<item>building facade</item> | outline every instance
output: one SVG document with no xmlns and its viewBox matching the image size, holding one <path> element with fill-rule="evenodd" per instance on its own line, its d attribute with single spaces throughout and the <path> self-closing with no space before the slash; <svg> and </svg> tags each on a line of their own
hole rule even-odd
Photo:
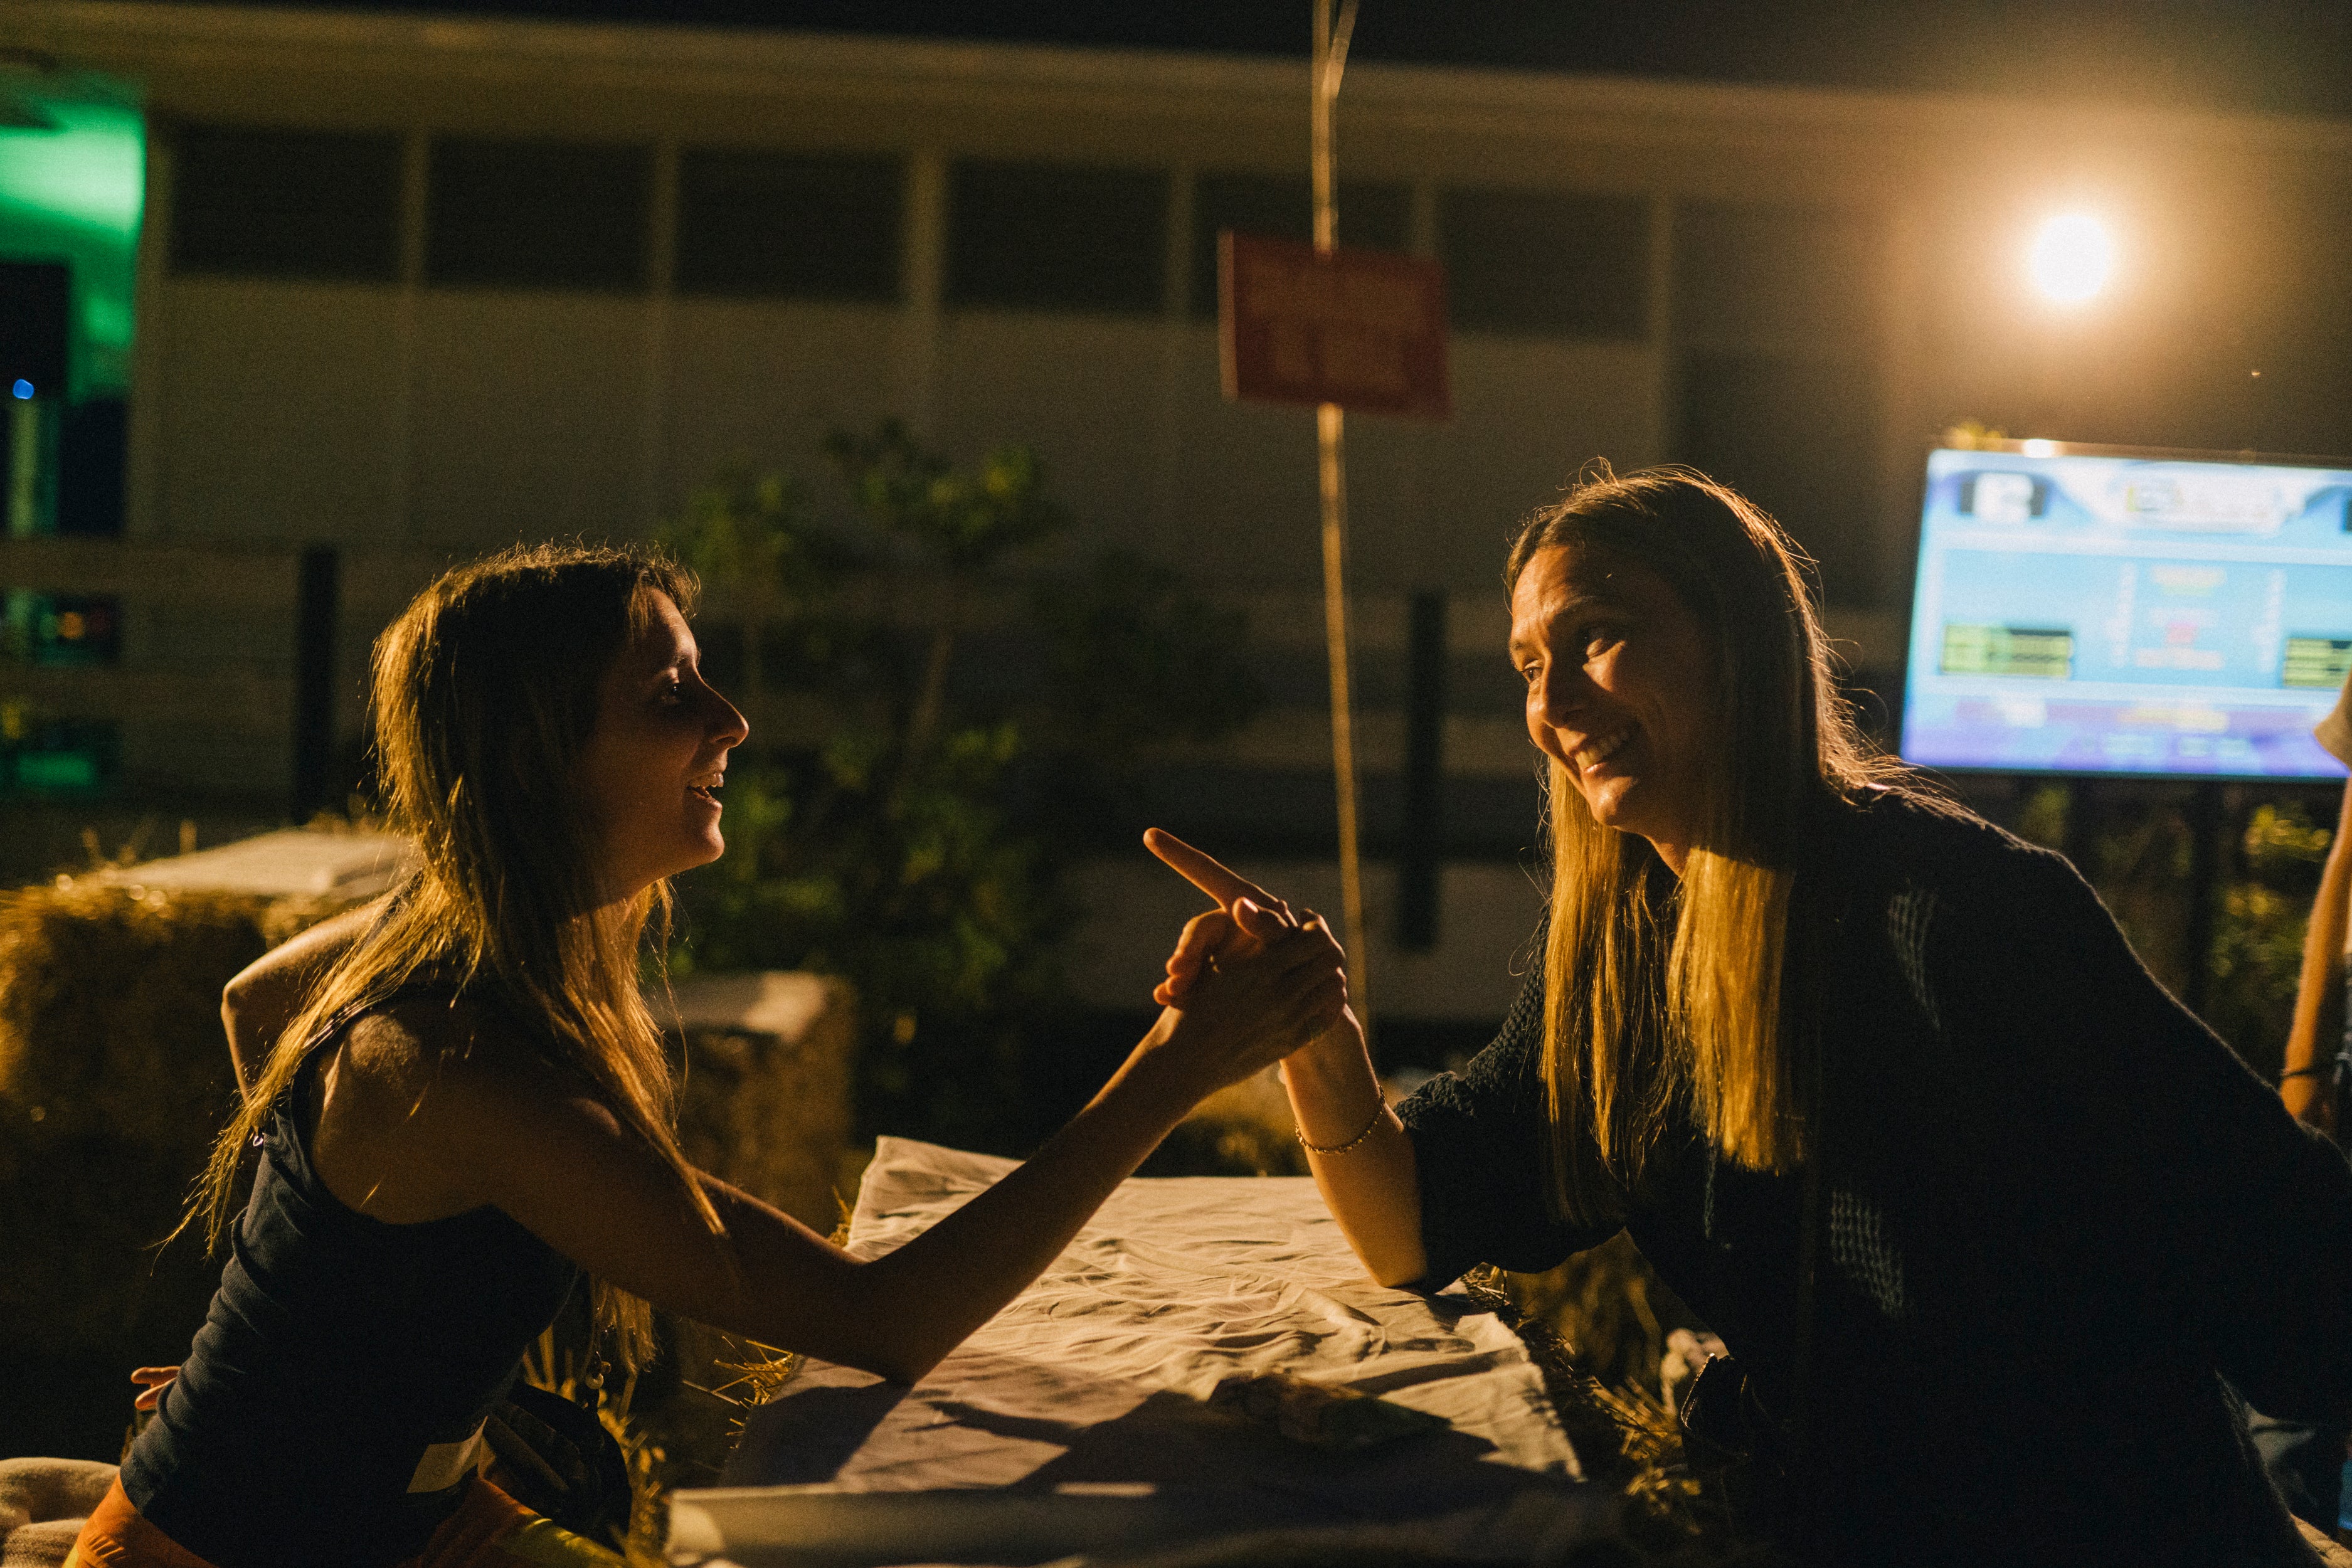
<svg viewBox="0 0 2352 1568">
<path fill-rule="evenodd" d="M 118 533 L 17 531 L 0 549 L 0 590 L 120 610 L 110 660 L 0 671 L 19 709 L 110 729 L 120 789 L 163 798 L 299 796 L 303 745 L 356 745 L 367 642 L 440 563 L 520 539 L 642 535 L 729 462 L 814 470 L 820 435 L 898 416 L 949 453 L 1033 445 L 1085 536 L 1166 562 L 1249 614 L 1275 704 L 1248 731 L 1183 763 L 1240 853 L 1303 886 L 1328 879 L 1331 831 L 1311 414 L 1226 403 L 1219 392 L 1213 257 L 1217 231 L 1305 234 L 1307 86 L 1304 61 L 290 10 L 17 0 L 0 25 L 0 85 L 88 72 L 135 92 L 148 129 Z M 2062 439 L 2280 452 L 2352 451 L 2352 122 L 2108 110 L 2073 105 L 1356 65 L 1339 108 L 1341 241 L 1436 257 L 1448 277 L 1454 416 L 1443 426 L 1349 421 L 1350 549 L 1373 886 L 1376 1000 L 1408 1017 L 1496 1016 L 1533 908 L 1534 794 L 1496 572 L 1511 525 L 1590 463 L 1690 462 L 1748 489 L 1810 550 L 1858 687 L 1896 700 L 1924 455 L 1960 419 Z M 1135 957 L 1191 900 L 1113 857 L 1084 878 L 1098 910 L 1077 968 L 1098 1000 L 1126 998 L 1157 964 Z M 2035 220 L 2084 205 L 2109 218 L 2124 259 L 2106 296 L 2066 311 L 2030 297 L 2021 258 Z M 1396 942 L 1398 851 L 1437 835 L 1434 945 Z M 1402 781 L 1417 765 L 1444 779 L 1443 810 L 1412 818 Z"/>
</svg>

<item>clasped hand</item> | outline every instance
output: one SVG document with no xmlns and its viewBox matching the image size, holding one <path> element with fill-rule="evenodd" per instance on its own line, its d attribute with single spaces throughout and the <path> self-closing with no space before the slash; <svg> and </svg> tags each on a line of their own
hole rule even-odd
<svg viewBox="0 0 2352 1568">
<path fill-rule="evenodd" d="M 1151 852 L 1218 904 L 1187 922 L 1152 998 L 1162 1005 L 1189 1009 L 1219 1005 L 1226 1012 L 1251 1003 L 1243 994 L 1213 1001 L 1209 993 L 1225 988 L 1203 984 L 1209 975 L 1242 974 L 1265 962 L 1286 973 L 1314 973 L 1316 983 L 1287 1002 L 1258 1001 L 1268 1012 L 1265 1025 L 1288 1041 L 1279 1057 L 1336 1031 L 1350 1036 L 1360 1034 L 1347 995 L 1344 954 L 1326 922 L 1310 909 L 1297 910 L 1171 834 L 1154 827 L 1144 838 Z"/>
</svg>

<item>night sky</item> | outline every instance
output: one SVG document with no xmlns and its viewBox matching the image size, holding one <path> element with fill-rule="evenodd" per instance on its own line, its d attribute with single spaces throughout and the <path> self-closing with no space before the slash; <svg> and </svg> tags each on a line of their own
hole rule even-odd
<svg viewBox="0 0 2352 1568">
<path fill-rule="evenodd" d="M 2147 106 L 2352 115 L 2352 0 L 1950 0 L 1908 5 L 1893 0 L 1622 0 L 1603 4 L 1538 0 L 1363 0 L 1353 58 L 1721 80 L 1985 92 L 2038 100 L 2074 98 Z M 1312 13 L 1308 0 L 1179 0 L 1152 5 L 1129 0 L 422 0 L 397 10 L 1160 48 L 1250 55 L 1304 54 Z M 384 10 L 384 5 L 349 4 L 320 8 Z"/>
</svg>

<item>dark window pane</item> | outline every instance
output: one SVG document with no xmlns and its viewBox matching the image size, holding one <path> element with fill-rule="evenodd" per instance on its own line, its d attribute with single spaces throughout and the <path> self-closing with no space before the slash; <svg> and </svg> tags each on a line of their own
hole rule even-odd
<svg viewBox="0 0 2352 1568">
<path fill-rule="evenodd" d="M 1161 307 L 1166 262 L 1166 213 L 1170 179 L 1165 174 L 1044 165 L 971 163 L 955 165 L 951 174 L 947 298 L 953 304 L 1154 313 Z"/>
<path fill-rule="evenodd" d="M 59 444 L 58 494 L 58 531 L 68 535 L 118 536 L 122 532 L 127 449 L 127 408 L 120 396 L 88 399 L 66 411 Z"/>
<path fill-rule="evenodd" d="M 119 723 L 110 720 L 60 720 L 28 726 L 21 734 L 0 739 L 0 786 L 12 781 L 16 790 L 25 795 L 79 796 L 105 794 L 118 776 L 121 742 Z"/>
<path fill-rule="evenodd" d="M 899 294 L 904 164 L 897 159 L 789 156 L 758 152 L 689 150 L 680 155 L 676 285 L 681 292 L 726 295 L 783 296 L 888 300 Z"/>
<path fill-rule="evenodd" d="M 1874 382 L 1866 365 L 1752 354 L 1696 353 L 1681 363 L 1681 425 L 1676 458 L 1741 491 L 1775 516 L 1818 563 L 1825 596 L 1835 603 L 1867 604 L 1876 600 L 1877 552 L 1872 501 L 1876 451 Z"/>
<path fill-rule="evenodd" d="M 34 395 L 61 399 L 66 394 L 72 312 L 71 269 L 60 263 L 0 260 L 0 400 L 10 396 L 18 379 L 31 383 Z"/>
<path fill-rule="evenodd" d="M 1312 186 L 1308 179 L 1250 174 L 1202 174 L 1196 183 L 1190 308 L 1195 315 L 1215 315 L 1218 301 L 1217 246 L 1220 230 L 1307 242 L 1312 240 Z M 1391 250 L 1406 248 L 1411 192 L 1403 185 L 1341 181 L 1339 197 L 1339 241 L 1341 245 Z"/>
<path fill-rule="evenodd" d="M 651 162 L 649 148 L 451 140 L 436 142 L 432 150 L 425 276 L 434 284 L 626 289 L 646 286 Z"/>
<path fill-rule="evenodd" d="M 1638 339 L 1647 334 L 1648 205 L 1639 197 L 1602 197 L 1495 189 L 1464 189 L 1440 193 L 1439 250 L 1447 271 L 1449 311 L 1456 327 L 1612 339 Z"/>
<path fill-rule="evenodd" d="M 194 126 L 178 136 L 172 206 L 171 249 L 173 269 L 182 273 L 392 281 L 397 274 L 402 149 L 396 137 Z"/>
<path fill-rule="evenodd" d="M 119 596 L 47 594 L 20 590 L 0 591 L 0 658 L 40 667 L 59 668 L 115 665 L 120 660 L 122 613 Z"/>
<path fill-rule="evenodd" d="M 1834 210 L 1696 204 L 1677 209 L 1675 228 L 1675 320 L 1677 334 L 1686 341 L 1722 344 L 1812 340 L 1826 344 L 1857 343 L 1870 337 L 1878 294 L 1879 250 L 1876 225 L 1865 215 Z"/>
</svg>

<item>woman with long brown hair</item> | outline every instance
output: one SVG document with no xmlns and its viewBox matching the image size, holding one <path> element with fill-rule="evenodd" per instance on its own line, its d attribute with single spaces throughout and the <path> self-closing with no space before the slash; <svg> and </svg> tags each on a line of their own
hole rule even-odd
<svg viewBox="0 0 2352 1568">
<path fill-rule="evenodd" d="M 1512 658 L 1526 684 L 1526 722 L 1548 779 L 1551 891 L 1533 971 L 1495 1043 L 1389 1110 L 1357 1034 L 1345 1026 L 1283 1063 L 1315 1176 L 1369 1270 L 1382 1282 L 1442 1287 L 1476 1262 L 1538 1271 L 1626 1229 L 1666 1283 L 1726 1341 L 1737 1361 L 1702 1374 L 1702 1415 L 1752 1514 L 1809 1563 L 2261 1564 L 2312 1560 L 2247 1447 L 2239 1394 L 2280 1415 L 2326 1411 L 2352 1389 L 2352 1170 L 2147 973 L 2093 892 L 2061 858 L 2003 834 L 1869 750 L 1832 686 L 1826 644 L 1794 546 L 1758 508 L 1699 474 L 1665 469 L 1590 480 L 1528 520 L 1508 553 Z M 1247 951 L 1222 911 L 1188 927 L 1161 994 L 1183 996 L 1204 955 Z M 1276 902 L 1190 847 L 1162 837 L 1154 848 L 1222 902 Z"/>
<path fill-rule="evenodd" d="M 83 1562 L 134 1568 L 307 1568 L 450 1560 L 535 1524 L 478 1474 L 486 1415 L 583 1274 L 620 1359 L 644 1356 L 652 1304 L 746 1337 L 910 1381 L 918 1378 L 1049 1264 L 1097 1205 L 1202 1096 L 1269 1062 L 1333 1021 L 1345 1003 L 1337 947 L 1319 925 L 1248 912 L 1271 945 L 1214 975 L 1159 1021 L 1096 1098 L 1026 1164 L 913 1243 L 865 1261 L 686 1163 L 672 1131 L 673 1070 L 639 985 L 640 947 L 667 910 L 667 879 L 722 852 L 720 788 L 744 720 L 703 678 L 689 626 L 693 582 L 657 555 L 627 550 L 539 547 L 451 571 L 422 594 L 378 641 L 373 675 L 376 740 L 389 814 L 416 842 L 416 869 L 380 905 L 271 954 L 232 986 L 227 1014 L 247 1092 L 213 1155 L 192 1217 L 233 1243 L 218 1295 L 183 1368 L 143 1398 L 157 1410 L 79 1543 Z"/>
</svg>

